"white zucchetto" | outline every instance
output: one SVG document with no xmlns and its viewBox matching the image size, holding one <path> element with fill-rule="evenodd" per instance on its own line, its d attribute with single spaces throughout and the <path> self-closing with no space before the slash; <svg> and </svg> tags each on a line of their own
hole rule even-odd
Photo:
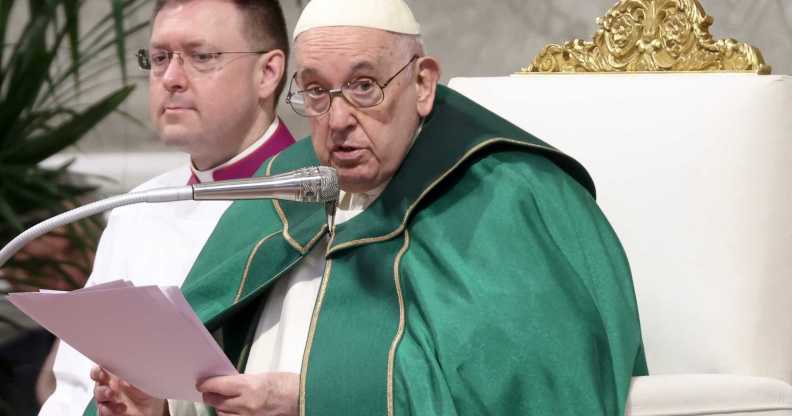
<svg viewBox="0 0 792 416">
<path fill-rule="evenodd" d="M 379 29 L 391 32 L 410 35 L 420 35 L 420 26 L 415 19 L 409 7 L 404 0 L 311 0 L 304 9 L 295 27 L 293 36 L 295 40 L 302 33 L 314 28 L 340 26 L 349 26 Z"/>
</svg>

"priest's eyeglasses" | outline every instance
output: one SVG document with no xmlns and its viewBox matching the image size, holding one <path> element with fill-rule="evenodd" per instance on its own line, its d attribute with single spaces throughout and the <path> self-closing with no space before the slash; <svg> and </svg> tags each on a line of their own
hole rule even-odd
<svg viewBox="0 0 792 416">
<path fill-rule="evenodd" d="M 158 77 L 163 75 L 166 71 L 175 55 L 179 58 L 179 62 L 184 66 L 185 61 L 198 73 L 207 73 L 220 70 L 226 64 L 233 60 L 227 58 L 236 55 L 240 56 L 245 55 L 262 54 L 272 51 L 270 50 L 236 52 L 222 51 L 224 52 L 176 51 L 139 49 L 136 55 L 139 67 L 144 70 L 150 70 L 153 75 Z"/>
<path fill-rule="evenodd" d="M 385 100 L 384 89 L 401 73 L 420 57 L 415 54 L 407 64 L 400 69 L 391 77 L 381 85 L 374 79 L 363 77 L 348 81 L 339 88 L 330 90 L 320 87 L 314 87 L 303 90 L 294 91 L 296 73 L 291 79 L 286 101 L 297 114 L 306 117 L 318 117 L 329 112 L 333 98 L 341 96 L 352 106 L 356 108 L 367 108 L 377 106 Z"/>
</svg>

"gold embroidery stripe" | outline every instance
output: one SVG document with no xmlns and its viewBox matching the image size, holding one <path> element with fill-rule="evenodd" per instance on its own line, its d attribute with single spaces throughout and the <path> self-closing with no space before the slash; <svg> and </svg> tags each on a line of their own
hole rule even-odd
<svg viewBox="0 0 792 416">
<path fill-rule="evenodd" d="M 290 235 L 289 230 L 289 222 L 278 200 L 273 199 L 273 204 L 283 224 L 283 235 L 286 240 L 291 246 L 304 255 L 308 253 L 316 242 L 323 237 L 327 226 L 323 225 L 315 236 L 308 242 L 306 246 L 303 246 Z"/>
<path fill-rule="evenodd" d="M 394 261 L 393 269 L 396 292 L 399 305 L 399 323 L 397 332 L 391 344 L 388 356 L 387 379 L 387 412 L 388 416 L 394 416 L 393 389 L 393 376 L 395 361 L 395 355 L 397 347 L 403 336 L 405 325 L 405 308 L 403 295 L 401 285 L 401 279 L 399 271 L 399 267 L 403 256 L 406 252 L 409 246 L 410 240 L 409 232 L 405 230 L 405 241 L 403 246 L 397 255 Z"/>
<path fill-rule="evenodd" d="M 273 206 L 281 220 L 283 224 L 283 233 L 284 237 L 290 245 L 291 245 L 297 250 L 304 254 L 304 248 L 295 240 L 291 236 L 288 230 L 289 226 L 285 213 L 282 208 L 278 199 L 272 199 Z M 276 154 L 270 161 L 267 167 L 266 172 L 266 176 L 271 176 L 272 169 L 273 163 L 280 154 Z"/>
<path fill-rule="evenodd" d="M 304 255 L 308 253 L 313 245 L 323 236 L 325 226 L 322 227 L 316 236 L 304 247 L 291 236 L 289 232 L 289 223 L 280 203 L 277 199 L 272 199 L 273 206 L 281 220 L 283 224 L 283 233 L 284 237 L 288 243 L 302 254 Z M 274 160 L 280 155 L 276 154 L 270 161 L 268 165 L 265 173 L 267 176 L 271 176 L 271 171 Z"/>
<path fill-rule="evenodd" d="M 289 225 L 287 219 L 283 210 L 278 200 L 276 199 L 272 199 L 272 203 L 274 208 L 277 213 L 283 224 L 283 230 L 282 230 L 285 240 L 297 250 L 303 253 L 303 247 L 296 241 L 292 238 L 288 231 Z M 266 172 L 266 176 L 271 176 L 271 174 L 273 163 L 277 158 L 280 154 L 276 154 L 270 161 L 267 167 Z"/>
<path fill-rule="evenodd" d="M 252 343 L 246 343 L 238 359 L 237 363 L 236 368 L 240 373 L 244 373 L 244 369 L 242 368 L 242 364 L 244 360 L 245 356 L 246 358 L 247 356 Z"/>
<path fill-rule="evenodd" d="M 301 416 L 305 416 L 305 393 L 308 365 L 317 324 L 327 287 L 332 267 L 332 260 L 327 260 L 324 273 L 322 278 L 322 282 L 315 306 L 313 311 L 303 358 L 300 377 L 299 401 L 300 413 Z"/>
<path fill-rule="evenodd" d="M 240 299 L 243 292 L 243 288 L 247 281 L 250 267 L 255 256 L 262 245 L 267 241 L 281 232 L 277 231 L 261 239 L 253 249 L 250 254 L 246 263 L 243 274 L 242 280 L 239 287 L 233 303 L 236 304 Z"/>
<path fill-rule="evenodd" d="M 521 146 L 543 150 L 565 156 L 565 154 L 553 148 L 526 143 L 517 140 L 502 138 L 494 138 L 481 143 L 468 151 L 453 166 L 447 170 L 436 180 L 425 189 L 405 213 L 400 226 L 393 231 L 383 236 L 360 239 L 341 244 L 328 250 L 328 254 L 354 246 L 385 241 L 394 237 L 403 231 L 407 221 L 415 208 L 424 198 L 431 191 L 460 165 L 482 148 L 497 143 L 509 143 Z"/>
<path fill-rule="evenodd" d="M 327 228 L 327 224 L 323 224 L 320 228 L 319 232 L 311 239 L 303 249 L 301 252 L 303 255 L 307 255 L 316 243 L 323 237 L 325 233 Z"/>
<path fill-rule="evenodd" d="M 282 232 L 285 240 L 295 249 L 302 253 L 304 248 L 295 240 L 291 236 L 288 230 L 289 228 L 289 224 L 285 214 L 278 200 L 273 198 L 272 202 L 275 209 L 283 224 L 283 228 Z"/>
<path fill-rule="evenodd" d="M 271 176 L 271 172 L 272 166 L 275 160 L 279 157 L 280 153 L 278 153 L 273 157 L 271 158 L 267 166 L 265 173 L 266 176 Z"/>
<path fill-rule="evenodd" d="M 255 335 L 257 331 L 258 325 L 252 325 L 249 329 L 245 341 L 245 343 L 237 361 L 236 367 L 239 372 L 244 373 L 243 362 L 247 365 L 247 360 L 253 343 L 255 339 Z M 262 315 L 265 308 L 265 302 L 260 302 L 255 315 L 256 317 L 256 321 L 260 320 Z"/>
</svg>

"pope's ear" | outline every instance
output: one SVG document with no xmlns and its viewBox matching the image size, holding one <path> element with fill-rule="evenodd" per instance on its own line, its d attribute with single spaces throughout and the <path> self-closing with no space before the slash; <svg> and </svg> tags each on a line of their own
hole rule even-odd
<svg viewBox="0 0 792 416">
<path fill-rule="evenodd" d="M 416 82 L 417 90 L 417 111 L 420 117 L 426 117 L 432 112 L 438 82 L 440 77 L 440 66 L 437 60 L 430 56 L 419 58 L 416 64 L 417 70 Z"/>
</svg>

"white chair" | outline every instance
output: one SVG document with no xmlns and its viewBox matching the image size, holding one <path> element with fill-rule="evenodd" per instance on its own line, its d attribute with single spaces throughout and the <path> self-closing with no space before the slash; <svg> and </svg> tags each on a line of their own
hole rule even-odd
<svg viewBox="0 0 792 416">
<path fill-rule="evenodd" d="M 699 72 L 695 73 L 535 74 L 487 78 L 455 78 L 449 86 L 579 160 L 589 171 L 598 187 L 598 202 L 623 242 L 633 271 L 650 376 L 635 378 L 626 414 L 634 416 L 725 415 L 792 416 L 792 78 L 787 76 Z M 544 68 L 570 68 L 561 47 L 584 49 L 580 44 L 546 48 L 545 54 L 556 54 Z M 606 18 L 623 4 L 655 3 L 651 0 L 625 0 L 616 5 Z M 701 7 L 693 0 L 683 0 L 684 7 Z M 608 34 L 605 26 L 594 43 Z"/>
</svg>

